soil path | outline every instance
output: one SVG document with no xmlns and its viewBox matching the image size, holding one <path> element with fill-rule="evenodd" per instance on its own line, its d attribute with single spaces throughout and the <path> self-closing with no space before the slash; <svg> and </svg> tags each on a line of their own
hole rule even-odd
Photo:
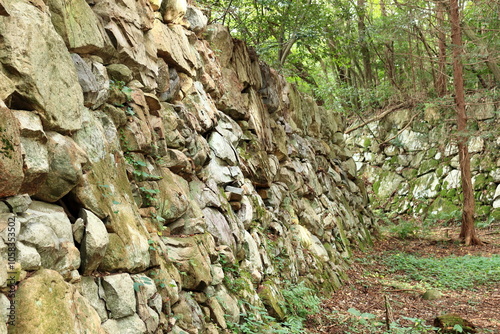
<svg viewBox="0 0 500 334">
<path fill-rule="evenodd" d="M 308 333 L 384 333 L 383 326 L 363 325 L 362 321 L 347 311 L 352 307 L 363 313 L 369 313 L 376 316 L 371 322 L 378 320 L 384 323 L 387 313 L 385 300 L 389 301 L 393 319 L 399 322 L 401 327 L 411 326 L 415 322 L 406 318 L 421 319 L 429 327 L 437 316 L 447 313 L 455 313 L 472 322 L 477 328 L 477 333 L 493 333 L 500 334 L 500 283 L 493 283 L 479 286 L 466 290 L 439 290 L 444 294 L 440 299 L 430 301 L 422 299 L 423 291 L 419 282 L 410 282 L 410 288 L 407 289 L 387 283 L 397 278 L 382 262 L 373 259 L 379 259 L 386 254 L 397 252 L 405 252 L 421 257 L 440 257 L 472 255 L 489 257 L 495 254 L 500 254 L 500 224 L 496 224 L 487 229 L 478 230 L 481 240 L 486 241 L 485 245 L 465 247 L 456 240 L 449 239 L 451 235 L 459 233 L 459 227 L 434 229 L 425 239 L 407 239 L 403 240 L 389 237 L 381 237 L 371 249 L 353 254 L 353 262 L 348 273 L 349 281 L 329 299 L 323 302 L 321 313 L 310 317 L 307 322 Z M 417 330 L 410 333 L 421 333 Z M 470 274 L 464 271 L 464 275 Z"/>
</svg>

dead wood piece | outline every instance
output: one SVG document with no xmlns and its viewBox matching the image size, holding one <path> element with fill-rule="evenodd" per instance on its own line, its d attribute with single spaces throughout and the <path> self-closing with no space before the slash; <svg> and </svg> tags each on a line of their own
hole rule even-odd
<svg viewBox="0 0 500 334">
<path fill-rule="evenodd" d="M 361 124 L 355 126 L 345 131 L 345 134 L 349 134 L 349 133 L 362 127 L 367 125 L 368 124 L 381 119 L 387 115 L 406 106 L 408 104 L 405 102 L 392 107 L 377 115 L 367 120 Z"/>
</svg>

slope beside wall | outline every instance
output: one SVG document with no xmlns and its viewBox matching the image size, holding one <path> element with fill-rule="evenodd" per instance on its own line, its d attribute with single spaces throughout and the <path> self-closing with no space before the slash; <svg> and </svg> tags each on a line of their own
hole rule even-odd
<svg viewBox="0 0 500 334">
<path fill-rule="evenodd" d="M 145 333 L 217 333 L 240 320 L 240 315 L 265 309 L 278 320 L 285 318 L 281 288 L 301 282 L 314 289 L 332 290 L 339 286 L 351 248 L 369 244 L 372 224 L 363 185 L 356 177 L 354 160 L 344 146 L 342 118 L 317 106 L 311 98 L 304 96 L 254 55 L 241 41 L 233 40 L 224 26 L 210 25 L 201 11 L 181 1 L 153 0 L 46 1 L 0 0 L 0 115 L 0 256 L 0 287 L 0 313 L 9 324 L 8 333 Z M 1 320 L 0 333 L 8 331 Z"/>
</svg>

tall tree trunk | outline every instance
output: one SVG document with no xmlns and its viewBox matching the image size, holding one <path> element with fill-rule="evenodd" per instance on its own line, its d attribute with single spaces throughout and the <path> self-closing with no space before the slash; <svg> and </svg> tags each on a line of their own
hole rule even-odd
<svg viewBox="0 0 500 334">
<path fill-rule="evenodd" d="M 385 59 L 386 75 L 389 79 L 391 83 L 395 88 L 399 89 L 398 85 L 395 78 L 394 44 L 393 40 L 389 40 L 384 43 L 385 47 L 384 52 Z M 380 0 L 380 5 L 381 13 L 384 18 L 387 18 L 387 12 L 385 4 L 385 0 Z"/>
<path fill-rule="evenodd" d="M 474 218 L 475 206 L 470 166 L 470 158 L 467 145 L 468 136 L 467 131 L 467 118 L 465 110 L 465 102 L 462 58 L 462 46 L 460 20 L 458 0 L 450 0 L 450 18 L 452 38 L 453 54 L 453 71 L 455 94 L 455 99 L 457 114 L 458 139 L 459 159 L 461 173 L 462 189 L 464 198 L 463 207 L 461 231 L 460 236 L 464 241 L 466 245 L 477 245 L 482 243 L 475 234 Z"/>
<path fill-rule="evenodd" d="M 430 64 L 431 73 L 433 78 L 433 81 L 436 88 L 437 85 L 438 75 L 436 74 L 436 70 L 434 66 L 435 52 L 433 55 L 433 51 L 427 42 L 425 36 L 420 28 L 415 23 L 413 27 L 416 31 L 418 37 L 422 43 L 424 47 L 429 58 Z M 424 90 L 427 87 L 423 86 Z M 417 46 L 418 48 L 418 43 Z"/>
<path fill-rule="evenodd" d="M 357 0 L 358 26 L 359 41 L 360 45 L 361 54 L 363 59 L 364 75 L 365 86 L 366 88 L 370 87 L 373 81 L 373 77 L 372 72 L 370 54 L 367 39 L 368 39 L 366 26 L 365 22 L 366 12 L 366 4 L 365 0 Z"/>
<path fill-rule="evenodd" d="M 438 97 L 442 97 L 447 94 L 446 75 L 446 46 L 444 26 L 444 22 L 445 6 L 443 2 L 445 0 L 437 0 L 436 3 L 437 29 L 438 29 L 437 34 L 439 54 L 438 59 L 438 67 L 436 81 L 436 90 Z"/>
</svg>

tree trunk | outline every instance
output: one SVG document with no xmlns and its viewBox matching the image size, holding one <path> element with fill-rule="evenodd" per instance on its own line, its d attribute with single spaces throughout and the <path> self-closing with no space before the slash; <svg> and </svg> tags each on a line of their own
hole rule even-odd
<svg viewBox="0 0 500 334">
<path fill-rule="evenodd" d="M 366 11 L 366 5 L 365 0 L 357 0 L 358 25 L 358 29 L 360 48 L 361 53 L 363 61 L 364 72 L 364 76 L 365 88 L 370 87 L 373 81 L 370 54 L 367 41 L 368 37 L 367 32 L 365 21 Z"/>
<path fill-rule="evenodd" d="M 459 161 L 461 172 L 462 189 L 464 198 L 463 207 L 461 231 L 460 236 L 464 241 L 466 245 L 477 245 L 482 243 L 476 236 L 474 222 L 474 216 L 475 206 L 470 166 L 470 158 L 467 145 L 467 141 L 469 136 L 467 132 L 467 118 L 465 110 L 465 102 L 462 58 L 462 46 L 460 20 L 458 0 L 450 0 L 450 20 L 452 32 L 453 62 L 453 71 L 455 94 L 455 99 L 457 114 Z"/>
<path fill-rule="evenodd" d="M 446 75 L 446 47 L 444 27 L 444 18 L 445 8 L 443 0 L 436 1 L 437 30 L 438 28 L 437 35 L 439 52 L 438 61 L 438 67 L 436 81 L 436 92 L 438 97 L 442 97 L 447 94 Z"/>
<path fill-rule="evenodd" d="M 413 27 L 415 30 L 418 37 L 422 43 L 429 58 L 430 64 L 430 69 L 433 80 L 434 85 L 436 86 L 437 78 L 436 71 L 434 67 L 434 63 L 433 59 L 435 59 L 435 53 L 434 56 L 432 50 L 426 40 L 425 36 L 420 28 L 417 24 L 414 24 Z M 425 76 L 422 74 L 419 76 L 422 77 L 422 89 L 425 90 L 428 84 L 425 82 Z M 423 73 L 425 70 L 422 59 L 424 57 L 420 57 L 419 60 L 421 73 Z M 420 54 L 419 48 L 419 44 L 416 42 L 417 48 L 417 54 Z"/>
<path fill-rule="evenodd" d="M 389 40 L 384 43 L 385 47 L 384 50 L 386 73 L 386 74 L 389 79 L 391 83 L 395 88 L 399 89 L 398 85 L 395 78 L 395 67 L 394 44 L 393 40 Z M 387 12 L 386 10 L 385 1 L 381 0 L 380 5 L 381 13 L 384 18 L 387 18 Z"/>
</svg>

